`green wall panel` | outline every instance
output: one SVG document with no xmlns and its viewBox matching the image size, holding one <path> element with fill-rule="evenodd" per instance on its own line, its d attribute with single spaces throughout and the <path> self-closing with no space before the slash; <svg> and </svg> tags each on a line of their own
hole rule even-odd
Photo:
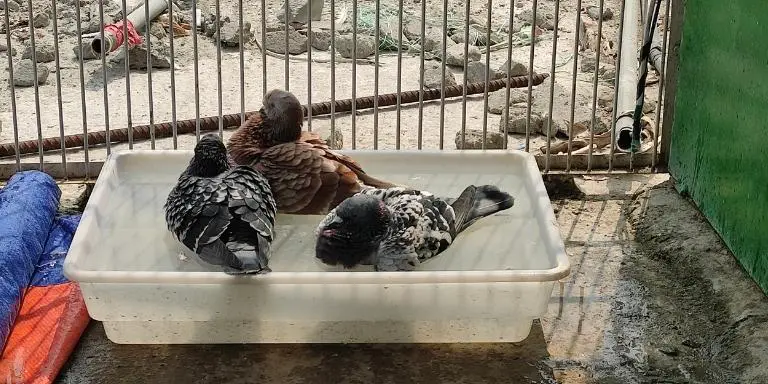
<svg viewBox="0 0 768 384">
<path fill-rule="evenodd" d="M 670 173 L 678 182 L 679 187 L 689 194 L 743 266 L 768 294 L 768 139 L 768 12 L 768 0 L 700 0 L 685 2 L 684 23 L 680 48 L 679 76 L 669 162 Z"/>
</svg>

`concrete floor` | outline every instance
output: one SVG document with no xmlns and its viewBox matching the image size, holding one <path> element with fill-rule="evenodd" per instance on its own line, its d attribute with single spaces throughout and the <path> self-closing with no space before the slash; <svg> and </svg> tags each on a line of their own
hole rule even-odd
<svg viewBox="0 0 768 384">
<path fill-rule="evenodd" d="M 113 344 L 106 339 L 101 323 L 93 321 L 56 382 L 69 383 L 441 383 L 766 383 L 764 359 L 768 359 L 768 301 L 748 278 L 693 206 L 674 192 L 668 182 L 646 193 L 636 193 L 668 179 L 666 175 L 630 175 L 619 177 L 589 176 L 575 178 L 580 190 L 568 190 L 568 183 L 553 182 L 548 185 L 572 267 L 572 274 L 555 286 L 547 314 L 533 325 L 530 335 L 524 342 L 510 344 L 415 345 L 225 345 L 146 346 Z"/>
</svg>

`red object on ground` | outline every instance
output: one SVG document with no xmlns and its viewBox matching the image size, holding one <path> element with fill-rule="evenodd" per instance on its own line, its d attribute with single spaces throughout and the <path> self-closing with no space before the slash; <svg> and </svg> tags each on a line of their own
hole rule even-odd
<svg viewBox="0 0 768 384">
<path fill-rule="evenodd" d="M 127 20 L 124 20 L 116 23 L 107 25 L 103 27 L 104 32 L 112 34 L 115 38 L 115 43 L 112 47 L 112 51 L 114 51 L 123 44 L 125 37 L 123 33 L 123 22 L 127 23 L 128 42 L 129 48 L 141 44 L 143 40 L 141 35 L 137 31 L 131 21 Z"/>
<path fill-rule="evenodd" d="M 48 384 L 53 383 L 62 367 L 76 346 L 80 337 L 90 321 L 79 287 L 74 281 L 66 283 L 39 287 L 33 286 L 26 291 L 22 305 L 0 361 L 0 382 L 32 384 Z"/>
</svg>

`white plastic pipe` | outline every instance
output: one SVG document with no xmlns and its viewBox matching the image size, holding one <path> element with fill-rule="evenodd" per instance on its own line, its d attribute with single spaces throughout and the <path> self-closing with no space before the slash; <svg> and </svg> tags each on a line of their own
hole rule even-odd
<svg viewBox="0 0 768 384">
<path fill-rule="evenodd" d="M 145 7 L 149 7 L 149 16 L 150 20 L 154 19 L 167 9 L 169 4 L 166 0 L 147 0 L 124 18 L 131 22 L 136 30 L 140 30 L 146 26 L 149 22 L 145 16 Z M 114 46 L 116 40 L 115 36 L 110 33 L 105 31 L 104 36 L 104 55 L 108 54 L 119 47 Z M 97 33 L 91 42 L 91 48 L 96 58 L 101 57 L 102 51 L 101 33 Z M 129 38 L 125 35 L 123 44 Z"/>
<path fill-rule="evenodd" d="M 615 132 L 616 148 L 623 152 L 629 152 L 632 138 L 633 114 L 636 102 L 635 97 L 637 86 L 638 53 L 637 49 L 638 29 L 638 16 L 641 9 L 641 0 L 626 0 L 623 18 L 623 28 L 621 52 L 621 60 L 619 64 L 619 76 L 616 108 L 616 119 Z"/>
</svg>

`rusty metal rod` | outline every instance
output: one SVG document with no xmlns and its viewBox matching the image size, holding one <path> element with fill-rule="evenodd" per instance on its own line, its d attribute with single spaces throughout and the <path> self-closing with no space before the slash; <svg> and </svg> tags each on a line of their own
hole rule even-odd
<svg viewBox="0 0 768 384">
<path fill-rule="evenodd" d="M 172 122 L 154 123 L 155 133 L 155 138 L 163 138 L 172 137 L 173 132 Z M 20 156 L 39 152 L 39 140 L 28 140 L 18 143 Z M 79 134 L 63 136 L 64 147 L 68 149 L 84 146 L 84 134 Z M 44 152 L 62 150 L 62 136 L 45 138 L 42 142 Z M 150 128 L 148 124 L 132 127 L 132 137 L 134 141 L 150 139 Z M 177 134 L 187 134 L 196 132 L 196 119 L 177 121 Z M 217 130 L 219 126 L 218 116 L 200 118 L 200 132 Z M 332 102 L 322 102 L 309 105 L 313 116 L 326 115 L 331 113 Z M 88 132 L 87 139 L 90 147 L 106 144 L 106 131 Z M 128 141 L 129 128 L 110 130 L 110 144 Z M 241 125 L 241 113 L 222 115 L 223 126 L 227 128 Z M 335 101 L 334 109 L 335 113 L 348 112 L 352 110 L 353 99 L 341 99 Z M 397 105 L 397 93 L 378 95 L 378 107 Z M 374 107 L 374 96 L 355 98 L 356 110 L 369 109 Z M 419 101 L 420 90 L 402 92 L 400 96 L 401 103 L 415 103 Z M 528 75 L 510 77 L 510 88 L 520 88 L 528 86 Z M 16 155 L 15 144 L 10 143 L 0 145 L 0 158 Z M 467 84 L 467 94 L 478 94 L 485 92 L 485 82 Z M 424 89 L 423 100 L 436 100 L 442 97 L 441 89 Z M 463 89 L 461 85 L 445 87 L 445 97 L 457 97 L 463 95 Z M 488 91 L 492 92 L 504 88 L 506 84 L 506 78 L 488 82 Z M 533 75 L 532 80 L 533 85 L 540 85 L 550 74 L 544 73 Z M 258 111 L 252 111 L 245 114 L 247 118 Z M 303 106 L 305 117 L 307 114 L 307 106 Z"/>
</svg>

